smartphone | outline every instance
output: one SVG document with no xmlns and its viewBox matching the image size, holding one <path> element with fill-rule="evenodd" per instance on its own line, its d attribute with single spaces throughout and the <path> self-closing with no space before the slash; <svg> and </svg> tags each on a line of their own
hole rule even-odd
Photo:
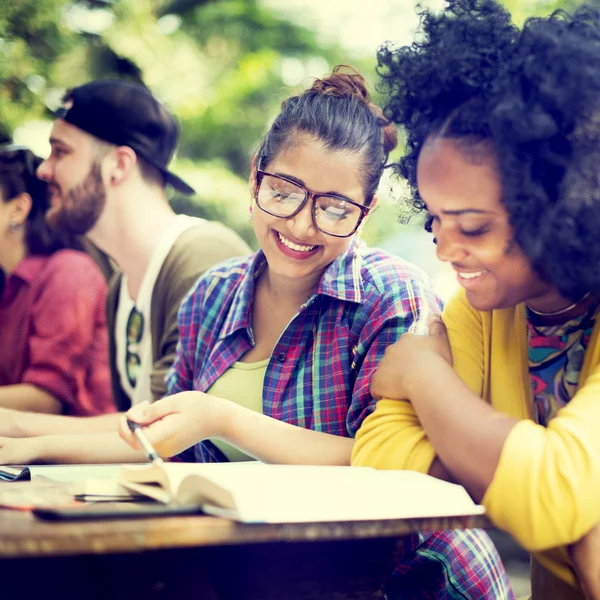
<svg viewBox="0 0 600 600">
<path fill-rule="evenodd" d="M 185 515 L 196 515 L 203 514 L 201 508 L 196 505 L 166 505 L 149 502 L 145 503 L 124 502 L 120 503 L 108 503 L 104 502 L 61 507 L 44 507 L 34 508 L 32 512 L 39 519 L 55 521 L 90 520 L 104 519 L 139 518 Z"/>
</svg>

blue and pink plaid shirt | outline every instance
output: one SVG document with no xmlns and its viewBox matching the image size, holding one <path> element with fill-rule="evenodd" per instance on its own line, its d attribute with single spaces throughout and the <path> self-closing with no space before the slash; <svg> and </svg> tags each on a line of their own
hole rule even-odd
<svg viewBox="0 0 600 600">
<path fill-rule="evenodd" d="M 279 338 L 266 369 L 263 391 L 263 414 L 294 425 L 345 437 L 354 437 L 364 418 L 374 409 L 375 403 L 369 392 L 370 379 L 387 346 L 395 342 L 405 332 L 426 333 L 429 315 L 442 309 L 426 276 L 414 265 L 376 249 L 369 249 L 357 240 L 325 270 L 315 294 L 307 300 Z M 169 394 L 192 390 L 205 391 L 253 346 L 252 309 L 256 279 L 267 265 L 264 254 L 260 251 L 250 257 L 231 259 L 207 271 L 184 300 L 179 312 L 179 343 L 174 364 L 166 379 Z M 420 582 L 418 589 L 406 588 L 406 594 L 389 593 L 389 598 L 452 598 L 513 599 L 501 561 L 484 532 L 468 530 L 412 536 L 398 571 L 406 582 L 416 577 Z M 200 462 L 226 460 L 225 456 L 208 440 L 194 447 L 194 458 L 187 451 L 184 458 Z"/>
<path fill-rule="evenodd" d="M 374 409 L 375 403 L 369 393 L 370 380 L 387 347 L 407 331 L 426 332 L 428 315 L 442 310 L 430 283 L 418 268 L 401 259 L 354 241 L 325 271 L 314 295 L 304 304 L 278 340 L 266 370 L 263 391 L 263 411 L 265 415 L 302 427 L 346 437 L 354 437 L 364 418 Z M 253 346 L 252 311 L 255 281 L 266 265 L 264 254 L 260 251 L 251 257 L 231 259 L 207 271 L 183 302 L 179 314 L 180 341 L 173 367 L 167 377 L 167 386 L 170 394 L 191 389 L 205 391 Z M 196 461 L 224 460 L 212 444 L 203 441 L 196 449 Z"/>
</svg>

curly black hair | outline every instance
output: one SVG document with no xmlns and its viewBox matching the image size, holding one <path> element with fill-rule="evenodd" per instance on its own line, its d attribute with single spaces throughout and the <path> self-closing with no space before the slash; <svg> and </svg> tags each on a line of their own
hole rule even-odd
<svg viewBox="0 0 600 600">
<path fill-rule="evenodd" d="M 427 209 L 417 191 L 416 171 L 419 154 L 429 136 L 436 135 L 456 139 L 465 148 L 491 147 L 497 156 L 503 187 L 503 202 L 508 212 L 515 242 L 521 247 L 537 272 L 565 296 L 576 300 L 589 291 L 600 293 L 600 11 L 587 5 L 579 8 L 572 14 L 558 10 L 548 17 L 528 19 L 521 30 L 511 23 L 510 14 L 494 0 L 447 0 L 445 10 L 438 14 L 420 9 L 422 38 L 408 47 L 383 46 L 378 52 L 379 72 L 382 78 L 382 90 L 388 97 L 385 116 L 406 129 L 407 151 L 395 168 L 410 186 L 415 210 Z"/>
</svg>

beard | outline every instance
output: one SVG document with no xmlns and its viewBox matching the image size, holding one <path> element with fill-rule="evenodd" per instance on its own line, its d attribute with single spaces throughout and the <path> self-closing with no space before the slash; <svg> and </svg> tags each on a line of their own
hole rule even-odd
<svg viewBox="0 0 600 600">
<path fill-rule="evenodd" d="M 83 235 L 89 232 L 97 222 L 104 208 L 106 201 L 106 191 L 102 181 L 100 164 L 96 162 L 92 166 L 85 180 L 65 193 L 61 193 L 60 206 L 55 209 L 51 208 L 47 215 L 47 221 L 50 226 L 57 231 Z"/>
</svg>

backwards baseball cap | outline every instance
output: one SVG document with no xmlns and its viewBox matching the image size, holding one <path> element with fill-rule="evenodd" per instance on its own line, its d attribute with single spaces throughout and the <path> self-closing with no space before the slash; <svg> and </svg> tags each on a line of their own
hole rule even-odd
<svg viewBox="0 0 600 600">
<path fill-rule="evenodd" d="M 174 119 L 143 85 L 121 80 L 98 80 L 69 90 L 65 95 L 63 107 L 57 111 L 55 116 L 103 140 L 119 146 L 127 146 L 133 149 L 140 158 L 160 171 L 167 182 L 177 190 L 185 194 L 194 194 L 195 190 L 167 168 L 177 145 L 179 129 Z"/>
</svg>

